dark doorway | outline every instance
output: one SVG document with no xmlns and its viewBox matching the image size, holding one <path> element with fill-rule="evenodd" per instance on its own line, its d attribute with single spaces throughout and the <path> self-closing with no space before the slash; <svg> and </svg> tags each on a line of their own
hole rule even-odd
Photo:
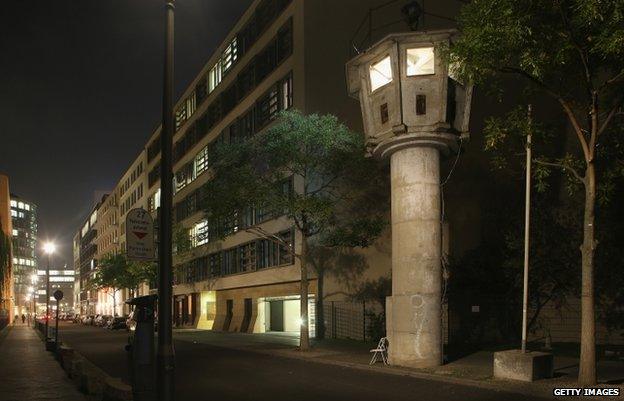
<svg viewBox="0 0 624 401">
<path fill-rule="evenodd" d="M 251 320 L 252 312 L 252 299 L 250 298 L 245 298 L 244 301 L 244 315 L 240 331 L 243 332 L 248 332 L 249 326 Z"/>
<path fill-rule="evenodd" d="M 284 300 L 279 300 L 277 301 L 270 301 L 270 331 L 284 331 Z"/>
<path fill-rule="evenodd" d="M 231 299 L 226 301 L 226 315 L 223 327 L 223 331 L 228 331 L 232 320 L 233 314 L 233 299 L 232 301 Z"/>
</svg>

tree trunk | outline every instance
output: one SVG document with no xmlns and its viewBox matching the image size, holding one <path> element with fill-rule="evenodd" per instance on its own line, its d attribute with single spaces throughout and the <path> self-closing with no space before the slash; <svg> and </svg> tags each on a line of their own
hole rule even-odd
<svg viewBox="0 0 624 401">
<path fill-rule="evenodd" d="M 581 248 L 582 256 L 581 311 L 581 340 L 580 361 L 578 381 L 581 386 L 588 386 L 596 384 L 596 366 L 595 345 L 596 341 L 595 330 L 594 274 L 594 255 L 596 246 L 595 235 L 595 210 L 596 182 L 595 165 L 591 160 L 587 166 L 585 180 L 585 206 L 583 224 L 583 242 Z"/>
<path fill-rule="evenodd" d="M 309 350 L 310 346 L 309 332 L 308 311 L 308 286 L 309 288 L 308 277 L 307 262 L 306 260 L 307 256 L 308 240 L 304 233 L 302 233 L 302 244 L 300 261 L 301 265 L 300 301 L 300 314 L 301 318 L 300 335 L 300 350 L 305 351 Z"/>
<path fill-rule="evenodd" d="M 324 301 L 323 297 L 324 291 L 324 270 L 320 269 L 317 272 L 317 290 L 316 315 L 316 338 L 320 340 L 325 339 L 325 333 L 324 308 Z"/>
</svg>

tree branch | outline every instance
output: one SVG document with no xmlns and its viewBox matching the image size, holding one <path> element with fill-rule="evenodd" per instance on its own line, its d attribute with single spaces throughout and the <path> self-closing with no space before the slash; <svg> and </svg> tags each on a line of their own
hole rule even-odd
<svg viewBox="0 0 624 401">
<path fill-rule="evenodd" d="M 588 144 L 583 134 L 583 130 L 580 125 L 569 103 L 560 95 L 539 79 L 521 69 L 512 67 L 503 67 L 498 70 L 503 73 L 510 73 L 517 74 L 535 84 L 560 103 L 574 128 L 576 134 L 584 154 L 586 161 L 590 161 L 590 156 Z"/>
<path fill-rule="evenodd" d="M 617 113 L 619 109 L 622 105 L 624 102 L 624 95 L 623 95 L 616 101 L 613 107 L 608 114 L 603 123 L 600 127 L 597 132 L 597 136 L 599 136 L 605 131 L 608 126 L 608 125 Z"/>
<path fill-rule="evenodd" d="M 611 78 L 605 81 L 599 88 L 599 90 L 601 90 L 611 85 L 616 83 L 620 80 L 624 79 L 624 69 Z"/>
<path fill-rule="evenodd" d="M 584 184 L 585 180 L 573 167 L 559 163 L 547 162 L 540 160 L 534 160 L 535 163 L 540 164 L 546 166 L 564 169 L 570 173 L 582 183 Z"/>
</svg>

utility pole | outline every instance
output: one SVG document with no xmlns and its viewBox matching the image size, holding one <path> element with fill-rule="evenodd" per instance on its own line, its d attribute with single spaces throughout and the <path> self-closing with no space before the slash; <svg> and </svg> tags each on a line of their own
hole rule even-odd
<svg viewBox="0 0 624 401">
<path fill-rule="evenodd" d="M 529 250 L 530 228 L 530 210 L 531 188 L 531 160 L 532 156 L 531 145 L 531 138 L 532 134 L 531 130 L 532 114 L 532 107 L 530 103 L 528 106 L 527 117 L 529 125 L 529 131 L 527 136 L 526 149 L 526 172 L 525 195 L 525 227 L 524 250 L 524 266 L 523 289 L 523 305 L 522 328 L 522 341 L 521 348 L 523 353 L 526 352 L 527 338 L 527 326 L 528 304 L 528 286 L 529 282 L 528 278 L 529 262 Z"/>
<path fill-rule="evenodd" d="M 174 0 L 165 0 L 165 44 L 164 67 L 163 106 L 163 120 L 161 134 L 161 172 L 160 176 L 161 194 L 161 201 L 159 221 L 160 230 L 158 247 L 159 253 L 158 316 L 157 376 L 159 401 L 172 401 L 174 397 L 174 379 L 175 359 L 172 338 L 172 199 L 173 195 L 172 186 L 173 177 L 172 168 L 173 109 L 174 52 Z"/>
</svg>

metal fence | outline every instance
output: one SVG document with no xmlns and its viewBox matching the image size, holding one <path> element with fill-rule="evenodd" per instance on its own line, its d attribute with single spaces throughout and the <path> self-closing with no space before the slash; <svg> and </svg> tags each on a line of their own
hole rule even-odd
<svg viewBox="0 0 624 401">
<path fill-rule="evenodd" d="M 368 308 L 365 302 L 333 301 L 324 303 L 325 334 L 327 338 L 344 339 L 351 339 L 363 341 L 371 340 L 371 327 L 373 311 Z"/>
</svg>

